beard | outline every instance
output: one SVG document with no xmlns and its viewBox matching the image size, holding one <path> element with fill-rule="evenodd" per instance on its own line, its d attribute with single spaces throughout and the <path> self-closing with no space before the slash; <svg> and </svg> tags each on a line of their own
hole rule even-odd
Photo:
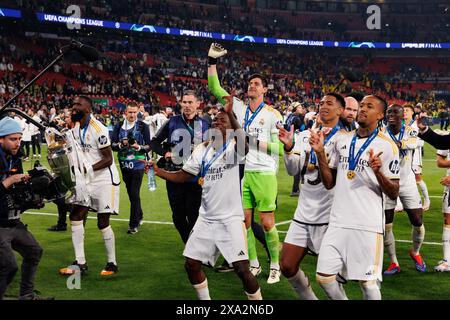
<svg viewBox="0 0 450 320">
<path fill-rule="evenodd" d="M 71 115 L 71 119 L 73 123 L 77 122 L 81 121 L 81 120 L 84 116 L 85 114 L 83 112 L 79 112 L 77 113 L 72 113 Z"/>
</svg>

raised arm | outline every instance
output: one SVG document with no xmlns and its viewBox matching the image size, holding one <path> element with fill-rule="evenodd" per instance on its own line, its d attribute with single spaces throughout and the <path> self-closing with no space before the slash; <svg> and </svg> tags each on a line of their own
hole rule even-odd
<svg viewBox="0 0 450 320">
<path fill-rule="evenodd" d="M 217 59 L 225 55 L 227 52 L 220 44 L 216 43 L 212 43 L 209 50 L 208 55 L 208 88 L 211 93 L 215 96 L 222 105 L 226 105 L 226 100 L 223 99 L 223 97 L 231 95 L 221 87 L 217 71 Z"/>
</svg>

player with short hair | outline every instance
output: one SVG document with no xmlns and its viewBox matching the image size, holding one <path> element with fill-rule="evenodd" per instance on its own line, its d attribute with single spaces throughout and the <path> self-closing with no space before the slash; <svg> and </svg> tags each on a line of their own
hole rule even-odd
<svg viewBox="0 0 450 320">
<path fill-rule="evenodd" d="M 368 95 L 362 100 L 357 119 L 359 126 L 358 130 L 348 133 L 344 133 L 338 138 L 333 151 L 330 155 L 330 166 L 324 147 L 324 133 L 311 132 L 310 144 L 317 157 L 321 179 L 324 185 L 328 190 L 334 188 L 334 197 L 330 215 L 329 226 L 322 241 L 318 261 L 316 279 L 329 298 L 339 300 L 348 299 L 342 286 L 336 279 L 337 274 L 344 268 L 347 274 L 345 278 L 359 281 L 363 294 L 364 299 L 370 300 L 381 299 L 380 285 L 382 274 L 384 217 L 383 213 L 383 192 L 391 199 L 397 199 L 399 187 L 399 166 L 398 149 L 394 143 L 378 130 L 379 123 L 384 117 L 387 103 L 380 97 L 373 95 Z"/>
<path fill-rule="evenodd" d="M 440 272 L 450 272 L 450 209 L 450 154 L 450 150 L 437 150 L 437 166 L 440 168 L 447 168 L 447 172 L 445 177 L 441 178 L 440 183 L 445 187 L 444 190 L 442 205 L 442 211 L 444 218 L 444 222 L 442 238 L 443 248 L 443 259 L 439 261 L 437 266 L 434 267 L 434 270 Z"/>
<path fill-rule="evenodd" d="M 425 182 L 422 178 L 422 155 L 424 142 L 421 138 L 417 138 L 417 148 L 414 150 L 412 158 L 412 170 L 414 171 L 416 183 L 420 189 L 422 193 L 424 199 L 422 209 L 423 207 L 423 211 L 428 211 L 430 207 L 430 200 L 427 186 Z M 416 122 L 413 118 L 415 112 L 413 105 L 409 104 L 404 104 L 404 118 L 405 124 L 411 127 L 415 131 L 419 134 L 419 129 Z"/>
<path fill-rule="evenodd" d="M 249 105 L 234 96 L 234 109 L 238 120 L 249 139 L 250 150 L 246 158 L 243 189 L 243 202 L 248 241 L 250 265 L 251 270 L 255 276 L 261 273 L 261 267 L 257 257 L 255 237 L 251 227 L 252 216 L 255 209 L 259 211 L 264 230 L 270 258 L 270 273 L 267 282 L 272 284 L 280 281 L 279 252 L 279 237 L 275 222 L 275 214 L 277 194 L 277 181 L 276 172 L 278 168 L 278 157 L 283 151 L 283 145 L 279 142 L 277 125 L 282 123 L 282 117 L 279 112 L 264 102 L 264 95 L 268 89 L 268 83 L 266 78 L 259 74 L 254 74 L 248 78 L 248 91 Z M 209 49 L 208 87 L 212 94 L 223 104 L 225 103 L 224 96 L 231 96 L 220 85 L 216 66 L 218 58 L 223 56 L 228 52 L 220 45 L 214 42 Z"/>
<path fill-rule="evenodd" d="M 383 128 L 385 135 L 391 138 L 398 147 L 400 154 L 400 181 L 399 198 L 404 208 L 413 227 L 412 233 L 413 247 L 410 251 L 410 256 L 414 260 L 416 268 L 419 272 L 426 272 L 426 265 L 420 254 L 420 248 L 423 242 L 425 234 L 425 230 L 422 219 L 422 207 L 421 198 L 415 183 L 414 174 L 411 168 L 411 162 L 414 151 L 417 147 L 417 136 L 418 132 L 407 125 L 403 123 L 404 116 L 403 107 L 399 105 L 393 104 L 387 110 L 387 127 Z M 384 272 L 385 275 L 393 275 L 399 273 L 401 270 L 397 259 L 395 247 L 395 239 L 393 231 L 394 212 L 397 202 L 386 197 L 384 210 L 386 218 L 384 244 L 389 255 L 390 259 L 390 264 Z"/>
<path fill-rule="evenodd" d="M 299 265 L 309 250 L 315 254 L 319 254 L 320 246 L 328 225 L 331 207 L 333 200 L 333 191 L 325 188 L 321 181 L 316 156 L 309 143 L 310 131 L 297 132 L 294 139 L 293 126 L 290 131 L 280 128 L 279 139 L 285 145 L 284 162 L 289 175 L 302 174 L 302 185 L 296 210 L 281 250 L 281 270 L 301 299 L 308 300 L 318 300 L 312 290 L 309 280 L 304 271 L 300 269 Z M 340 128 L 339 119 L 345 107 L 345 101 L 341 95 L 334 93 L 325 94 L 320 102 L 319 115 L 321 122 L 321 129 L 325 134 L 325 153 L 329 153 L 334 147 Z"/>
<path fill-rule="evenodd" d="M 212 122 L 213 132 L 213 139 L 198 145 L 181 170 L 173 172 L 169 172 L 155 167 L 155 174 L 162 178 L 177 183 L 182 183 L 194 177 L 198 177 L 198 182 L 202 187 L 202 200 L 198 218 L 194 226 L 183 253 L 186 258 L 185 267 L 190 281 L 197 293 L 199 300 L 211 300 L 206 277 L 202 269 L 202 263 L 213 266 L 221 252 L 228 262 L 232 263 L 235 271 L 243 283 L 246 296 L 251 300 L 262 300 L 260 288 L 254 275 L 250 273 L 246 241 L 246 230 L 243 222 L 244 218 L 242 204 L 235 200 L 241 198 L 241 183 L 240 166 L 245 163 L 245 156 L 248 151 L 248 146 L 245 135 L 233 113 L 233 98 L 228 95 L 225 111 L 219 112 Z"/>
<path fill-rule="evenodd" d="M 115 274 L 118 270 L 116 259 L 114 233 L 109 223 L 110 215 L 119 213 L 120 178 L 117 170 L 112 152 L 108 129 L 92 115 L 92 100 L 85 96 L 78 96 L 73 103 L 71 119 L 76 125 L 71 130 L 75 140 L 81 147 L 79 158 L 83 158 L 81 172 L 85 174 L 88 195 L 85 201 L 73 202 L 73 208 L 69 216 L 72 229 L 72 240 L 76 259 L 71 266 L 59 270 L 62 275 L 71 275 L 78 271 L 86 272 L 88 268 L 86 261 L 84 247 L 84 235 L 85 231 L 83 223 L 88 214 L 89 210 L 97 212 L 98 227 L 102 234 L 106 249 L 107 257 L 107 264 L 100 274 L 105 277 Z M 78 266 L 79 270 L 73 267 Z"/>
</svg>

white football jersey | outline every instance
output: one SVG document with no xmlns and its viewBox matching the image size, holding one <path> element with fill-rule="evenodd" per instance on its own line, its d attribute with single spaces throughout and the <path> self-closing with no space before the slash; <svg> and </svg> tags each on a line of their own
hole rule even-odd
<svg viewBox="0 0 450 320">
<path fill-rule="evenodd" d="M 278 135 L 278 130 L 276 126 L 278 124 L 282 124 L 283 119 L 281 115 L 278 111 L 267 105 L 265 105 L 256 116 L 248 127 L 246 131 L 250 136 L 256 136 L 259 141 L 270 142 L 272 133 Z M 264 172 L 276 172 L 278 167 L 278 155 L 271 156 L 264 151 L 259 151 L 251 147 L 246 157 L 245 171 Z M 233 109 L 242 128 L 244 128 L 244 124 L 247 107 L 242 100 L 234 97 L 233 104 Z M 249 119 L 252 115 L 251 111 L 249 113 Z"/>
<path fill-rule="evenodd" d="M 226 149 L 212 164 L 207 171 L 202 188 L 202 198 L 199 213 L 204 219 L 212 221 L 225 220 L 236 217 L 244 219 L 244 214 L 242 206 L 241 189 L 241 183 L 239 171 L 239 162 L 243 163 L 243 157 L 239 156 L 235 150 L 236 143 L 233 139 L 228 145 Z M 183 167 L 182 170 L 196 176 L 200 173 L 203 157 L 206 164 L 213 158 L 216 151 L 212 146 L 208 148 L 209 143 L 205 142 L 197 146 Z"/>
<path fill-rule="evenodd" d="M 100 161 L 103 157 L 100 150 L 111 145 L 108 129 L 92 115 L 91 115 L 88 126 L 82 129 L 80 127 L 79 123 L 77 122 L 74 128 L 71 129 L 74 137 L 83 150 L 84 156 L 91 166 Z M 94 174 L 93 181 L 98 179 L 105 180 L 109 179 L 114 184 L 120 183 L 120 178 L 115 163 L 114 157 L 113 156 L 112 164 L 108 167 L 95 171 Z"/>
<path fill-rule="evenodd" d="M 413 123 L 409 125 L 411 132 L 416 134 L 417 140 L 417 147 L 413 150 L 412 157 L 412 166 L 422 166 L 422 151 L 424 143 L 424 141 L 418 137 L 419 129 L 416 122 L 413 122 Z"/>
<path fill-rule="evenodd" d="M 415 185 L 415 175 L 412 169 L 412 162 L 414 153 L 417 148 L 418 144 L 418 140 L 417 136 L 418 132 L 409 126 L 405 126 L 405 130 L 401 141 L 402 145 L 401 151 L 399 151 L 400 165 L 400 185 Z M 386 127 L 382 130 L 387 138 L 391 139 Z M 400 134 L 400 132 L 394 136 L 398 141 Z M 402 151 L 404 153 L 402 156 Z"/>
<path fill-rule="evenodd" d="M 443 157 L 445 157 L 446 160 L 450 160 L 450 150 L 437 150 L 437 154 Z M 449 169 L 448 167 L 446 175 L 450 175 L 450 168 Z"/>
<path fill-rule="evenodd" d="M 373 171 L 369 166 L 369 152 L 372 148 L 375 155 L 382 151 L 380 158 L 382 163 L 381 171 L 388 179 L 399 179 L 400 163 L 397 146 L 392 141 L 383 134 L 379 132 L 378 134 L 362 154 L 354 171 L 355 175 L 352 180 L 347 177 L 349 162 L 349 153 L 351 142 L 355 132 L 344 133 L 340 132 L 340 137 L 336 140 L 335 147 L 331 155 L 330 167 L 337 169 L 336 183 L 334 189 L 334 197 L 331 212 L 329 226 L 369 231 L 372 232 L 383 233 L 385 218 L 383 208 L 383 198 L 380 186 Z M 355 144 L 355 156 L 368 137 L 363 138 L 358 138 Z"/>
<path fill-rule="evenodd" d="M 329 222 L 330 211 L 333 201 L 334 189 L 328 191 L 322 184 L 317 164 L 313 170 L 307 168 L 311 160 L 311 147 L 309 143 L 310 131 L 303 131 L 295 134 L 295 144 L 292 151 L 284 154 L 284 160 L 287 171 L 291 175 L 295 175 L 304 170 L 303 181 L 300 191 L 297 208 L 294 215 L 294 219 L 301 223 L 312 224 L 325 224 Z M 327 157 L 334 148 L 339 131 L 330 138 L 325 145 L 325 150 Z"/>
</svg>

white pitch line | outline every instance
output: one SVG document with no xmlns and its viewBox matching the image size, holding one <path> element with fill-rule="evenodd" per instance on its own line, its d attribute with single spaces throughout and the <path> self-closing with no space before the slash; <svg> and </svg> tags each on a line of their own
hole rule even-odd
<svg viewBox="0 0 450 320">
<path fill-rule="evenodd" d="M 23 213 L 25 213 L 33 215 L 53 216 L 57 216 L 59 215 L 54 213 L 38 212 L 29 212 L 27 211 Z M 143 223 L 154 224 L 173 225 L 173 223 L 172 222 L 156 221 L 148 221 L 144 220 L 142 221 Z M 114 218 L 110 218 L 110 220 L 114 221 L 118 221 L 129 222 L 129 219 Z M 88 219 L 96 219 L 96 217 L 90 216 L 88 216 Z"/>
</svg>

